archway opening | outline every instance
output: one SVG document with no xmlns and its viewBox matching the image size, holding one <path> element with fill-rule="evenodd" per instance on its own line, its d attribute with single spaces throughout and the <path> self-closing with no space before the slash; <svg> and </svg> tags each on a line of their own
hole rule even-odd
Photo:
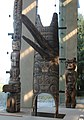
<svg viewBox="0 0 84 120">
<path fill-rule="evenodd" d="M 38 95 L 37 106 L 37 112 L 43 112 L 54 113 L 55 111 L 55 102 L 53 97 L 51 97 L 53 96 L 47 93 L 42 93 Z"/>
</svg>

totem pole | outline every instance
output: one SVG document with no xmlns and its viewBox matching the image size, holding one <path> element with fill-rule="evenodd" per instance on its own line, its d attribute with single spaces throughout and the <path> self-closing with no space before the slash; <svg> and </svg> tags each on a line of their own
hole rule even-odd
<svg viewBox="0 0 84 120">
<path fill-rule="evenodd" d="M 14 3 L 14 24 L 13 22 L 14 28 L 14 34 L 12 36 L 13 39 L 12 44 L 12 50 L 13 50 L 11 54 L 11 68 L 9 72 L 7 73 L 10 73 L 10 78 L 9 83 L 8 85 L 4 85 L 3 88 L 3 92 L 8 92 L 7 101 L 7 112 L 19 112 L 20 110 L 20 101 L 21 97 L 20 99 L 21 90 L 20 75 L 19 77 L 20 73 L 20 57 L 21 41 L 21 37 L 22 25 L 21 21 L 22 7 L 22 0 L 15 0 Z"/>
<path fill-rule="evenodd" d="M 33 90 L 34 95 L 33 98 L 33 115 L 37 116 L 39 113 L 37 111 L 37 103 L 38 95 L 41 93 L 47 93 L 51 94 L 54 99 L 56 108 L 55 114 L 54 112 L 53 117 L 57 117 L 58 116 L 58 112 L 59 96 L 59 64 L 58 60 L 59 54 L 59 47 L 58 30 L 58 17 L 57 13 L 54 13 L 53 16 L 50 26 L 44 27 L 43 26 L 40 19 L 40 17 L 38 14 L 36 21 L 36 26 L 34 26 L 32 22 L 24 15 L 22 15 L 22 21 L 23 23 L 31 33 L 33 36 L 35 40 L 35 42 L 34 42 L 28 38 L 24 36 L 23 35 L 23 39 L 35 49 L 34 62 L 34 68 L 33 79 L 34 77 Z M 41 113 L 40 114 L 41 116 Z"/>
<path fill-rule="evenodd" d="M 77 72 L 75 71 L 76 65 L 76 59 L 70 59 L 66 61 L 66 70 L 65 74 L 66 86 L 65 95 L 66 93 L 66 107 L 69 108 L 75 108 L 76 104 L 76 97 L 75 99 L 76 95 L 76 86 Z"/>
</svg>

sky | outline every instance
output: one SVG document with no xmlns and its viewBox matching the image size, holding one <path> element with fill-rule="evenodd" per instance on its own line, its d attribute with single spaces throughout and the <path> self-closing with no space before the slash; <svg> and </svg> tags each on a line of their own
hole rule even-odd
<svg viewBox="0 0 84 120">
<path fill-rule="evenodd" d="M 79 2 L 80 8 L 78 8 L 78 12 L 82 14 L 84 17 L 84 0 L 79 0 Z"/>
<path fill-rule="evenodd" d="M 40 14 L 41 20 L 44 26 L 48 26 L 49 25 L 52 18 L 52 16 L 53 12 L 57 12 L 58 14 L 59 10 L 59 0 L 38 0 L 38 14 Z M 84 0 L 79 0 L 80 8 L 79 7 L 78 12 L 82 14 L 84 17 Z M 56 3 L 56 8 L 55 6 Z M 68 1 L 69 0 L 67 0 L 67 1 Z M 44 5 L 44 3 L 45 3 L 45 4 Z M 47 7 L 46 8 L 46 6 L 47 6 Z M 47 18 L 47 19 L 46 20 L 46 18 Z"/>
<path fill-rule="evenodd" d="M 10 13 L 12 15 L 13 4 L 12 0 L 4 0 L 0 1 L 0 83 L 7 83 L 9 79 L 9 74 L 5 74 L 7 73 L 5 72 L 10 70 L 11 63 L 10 60 L 10 55 L 12 47 L 12 41 L 11 37 L 8 37 L 8 33 L 13 31 L 12 19 L 10 18 L 9 17 Z M 9 52 L 9 54 L 6 53 Z"/>
<path fill-rule="evenodd" d="M 13 31 L 13 21 L 12 23 L 13 18 L 12 20 L 13 14 L 13 4 L 14 0 L 1 0 L 0 5 L 0 83 L 4 83 L 8 82 L 9 78 L 9 75 L 5 73 L 7 72 L 5 71 L 9 71 L 11 66 L 10 56 L 12 49 L 12 40 L 10 36 L 8 36 L 8 33 L 12 33 Z M 41 17 L 42 20 L 41 20 L 44 26 L 47 25 L 49 25 L 52 18 L 53 11 L 54 12 L 58 12 L 58 1 L 60 0 L 39 0 L 38 6 L 40 6 L 38 12 L 39 15 L 40 13 Z M 83 15 L 84 15 L 84 0 L 79 0 L 80 6 L 81 7 L 77 10 Z M 55 7 L 55 4 L 57 4 L 57 7 Z M 11 15 L 11 17 L 8 16 Z M 9 54 L 6 53 L 9 52 Z"/>
<path fill-rule="evenodd" d="M 51 23 L 53 13 L 56 12 L 58 13 L 59 7 L 59 0 L 38 0 L 38 14 L 40 14 L 41 20 L 44 26 L 46 26 L 50 25 L 50 21 Z M 56 4 L 56 8 L 55 6 Z M 44 3 L 45 3 L 45 4 L 44 5 Z M 46 20 L 46 18 L 47 18 L 47 19 Z"/>
</svg>

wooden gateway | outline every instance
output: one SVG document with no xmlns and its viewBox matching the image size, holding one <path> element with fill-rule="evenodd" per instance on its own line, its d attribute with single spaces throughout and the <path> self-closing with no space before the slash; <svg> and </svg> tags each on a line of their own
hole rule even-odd
<svg viewBox="0 0 84 120">
<path fill-rule="evenodd" d="M 28 18 L 24 15 L 22 15 L 22 21 L 27 28 L 31 33 L 33 36 L 35 40 L 35 42 L 32 42 L 30 39 L 23 36 L 23 39 L 29 44 L 37 51 L 35 51 L 34 60 L 34 71 L 33 75 L 34 79 L 33 86 L 33 94 L 34 92 L 33 101 L 33 115 L 38 115 L 37 108 L 37 99 L 39 94 L 43 93 L 47 93 L 51 94 L 54 99 L 56 108 L 56 110 L 55 114 L 52 114 L 56 117 L 58 114 L 59 95 L 59 63 L 58 59 L 59 55 L 59 47 L 58 30 L 58 17 L 57 13 L 54 13 L 53 16 L 50 26 L 46 27 L 43 26 L 40 19 L 40 17 L 38 14 L 36 21 L 36 26 L 34 26 Z"/>
</svg>

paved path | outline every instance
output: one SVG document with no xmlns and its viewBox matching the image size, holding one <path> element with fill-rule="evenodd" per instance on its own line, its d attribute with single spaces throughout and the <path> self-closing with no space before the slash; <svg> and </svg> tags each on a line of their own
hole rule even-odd
<svg viewBox="0 0 84 120">
<path fill-rule="evenodd" d="M 78 120 L 78 119 L 80 115 L 84 115 L 84 109 L 75 109 L 63 108 L 59 108 L 59 114 L 66 114 L 64 118 L 63 119 L 55 118 L 42 117 L 38 117 L 32 116 L 30 115 L 31 111 L 30 113 L 31 110 L 27 109 L 21 109 L 23 110 L 19 113 L 8 113 L 5 111 L 0 111 L 0 120 Z M 48 108 L 44 110 L 48 112 L 50 111 L 51 112 L 49 108 Z M 42 111 L 43 111 L 43 109 L 39 110 Z"/>
</svg>

